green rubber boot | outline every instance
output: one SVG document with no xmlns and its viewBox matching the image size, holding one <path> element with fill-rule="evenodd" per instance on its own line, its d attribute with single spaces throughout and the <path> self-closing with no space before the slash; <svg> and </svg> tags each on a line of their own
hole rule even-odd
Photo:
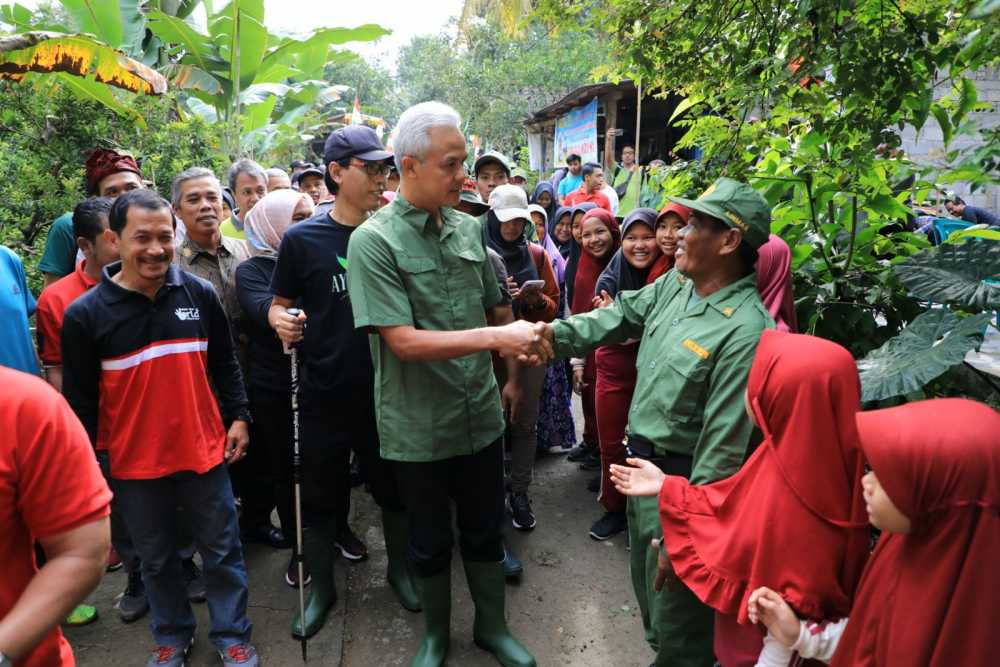
<svg viewBox="0 0 1000 667">
<path fill-rule="evenodd" d="M 334 570 L 333 535 L 330 523 L 322 526 L 303 527 L 303 551 L 306 561 L 309 565 L 312 582 L 306 600 L 304 629 L 300 613 L 296 614 L 291 627 L 291 632 L 294 638 L 311 637 L 322 628 L 329 610 L 335 605 L 337 597 L 334 578 Z"/>
<path fill-rule="evenodd" d="M 408 527 L 406 514 L 402 512 L 395 512 L 383 510 L 382 515 L 383 529 L 388 563 L 386 576 L 390 585 L 395 592 L 400 603 L 406 610 L 413 612 L 421 612 L 420 600 L 417 594 L 406 557 L 406 547 L 408 539 Z"/>
<path fill-rule="evenodd" d="M 471 595 L 475 606 L 474 641 L 477 646 L 493 654 L 504 667 L 536 667 L 536 661 L 523 645 L 511 635 L 505 619 L 505 581 L 501 562 L 474 562 L 466 560 L 464 566 Z"/>
<path fill-rule="evenodd" d="M 425 636 L 416 654 L 411 663 L 411 667 L 442 667 L 448 652 L 450 640 L 451 584 L 450 567 L 441 573 L 430 577 L 413 576 L 412 580 L 415 586 L 425 617 Z"/>
</svg>

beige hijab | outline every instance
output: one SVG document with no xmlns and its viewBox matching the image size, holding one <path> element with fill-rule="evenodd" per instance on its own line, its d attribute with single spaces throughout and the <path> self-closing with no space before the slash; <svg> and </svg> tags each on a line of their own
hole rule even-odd
<svg viewBox="0 0 1000 667">
<path fill-rule="evenodd" d="M 289 189 L 279 189 L 271 192 L 257 202 L 246 217 L 244 222 L 246 235 L 249 247 L 254 255 L 276 256 L 283 235 L 292 222 L 292 216 L 299 203 L 304 200 L 309 203 L 310 215 L 314 207 L 311 197 L 303 193 Z"/>
</svg>

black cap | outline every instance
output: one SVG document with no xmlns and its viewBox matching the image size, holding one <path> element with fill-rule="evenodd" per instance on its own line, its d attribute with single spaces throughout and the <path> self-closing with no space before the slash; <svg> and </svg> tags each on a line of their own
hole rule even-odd
<svg viewBox="0 0 1000 667">
<path fill-rule="evenodd" d="M 324 171 L 320 167 L 310 166 L 302 171 L 295 174 L 291 179 L 293 185 L 298 185 L 305 176 L 315 176 L 324 177 Z"/>
<path fill-rule="evenodd" d="M 315 165 L 313 163 L 302 160 L 294 160 L 290 166 L 293 170 L 298 168 L 311 167 Z"/>
<path fill-rule="evenodd" d="M 370 127 L 363 125 L 350 125 L 336 130 L 329 135 L 325 143 L 324 152 L 324 159 L 327 164 L 340 161 L 352 157 L 367 161 L 380 161 L 389 159 L 393 156 L 391 152 L 385 150 L 375 131 Z"/>
</svg>

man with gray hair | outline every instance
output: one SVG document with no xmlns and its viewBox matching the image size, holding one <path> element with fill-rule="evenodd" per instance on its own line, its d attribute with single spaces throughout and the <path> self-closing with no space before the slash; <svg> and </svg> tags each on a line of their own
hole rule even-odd
<svg viewBox="0 0 1000 667">
<path fill-rule="evenodd" d="M 408 554 L 425 619 L 426 634 L 411 665 L 433 667 L 443 665 L 450 643 L 452 523 L 451 502 L 455 503 L 461 552 L 475 609 L 474 641 L 509 667 L 536 666 L 534 658 L 511 634 L 504 617 L 505 593 L 501 531 L 504 520 L 502 445 L 505 409 L 518 413 L 521 395 L 517 359 L 519 354 L 541 361 L 552 351 L 525 321 L 516 322 L 504 301 L 487 253 L 480 223 L 456 210 L 465 177 L 466 144 L 458 113 L 440 102 L 426 102 L 407 109 L 399 119 L 393 155 L 402 179 L 397 196 L 354 232 L 348 251 L 347 283 L 356 327 L 368 330 L 376 376 L 376 406 L 382 458 L 395 462 L 399 491 L 408 512 Z M 492 370 L 491 349 L 505 357 L 509 377 L 501 395 Z"/>
<path fill-rule="evenodd" d="M 175 215 L 184 223 L 188 237 L 180 244 L 174 262 L 182 269 L 209 281 L 215 289 L 221 300 L 235 335 L 241 330 L 236 324 L 242 320 L 242 312 L 235 290 L 235 267 L 250 256 L 246 243 L 219 233 L 222 220 L 222 204 L 221 185 L 212 171 L 202 167 L 192 167 L 177 175 L 172 184 L 172 204 Z"/>
<path fill-rule="evenodd" d="M 174 262 L 182 269 L 210 282 L 221 300 L 230 326 L 241 367 L 246 368 L 245 350 L 247 322 L 237 296 L 236 285 L 236 267 L 250 256 L 246 243 L 218 233 L 222 215 L 222 195 L 220 182 L 210 170 L 200 167 L 191 167 L 175 177 L 172 186 L 172 203 L 175 214 L 187 226 L 187 236 L 174 255 Z M 232 469 L 233 482 L 242 501 L 241 534 L 244 542 L 263 543 L 275 548 L 287 548 L 289 543 L 283 532 L 271 523 L 270 516 L 273 505 L 273 497 L 260 469 L 260 460 L 255 461 L 252 455 Z"/>
<path fill-rule="evenodd" d="M 226 176 L 228 186 L 234 197 L 236 206 L 230 219 L 222 221 L 219 230 L 223 236 L 244 240 L 245 236 L 243 220 L 257 202 L 268 193 L 268 175 L 258 163 L 248 158 L 241 158 L 232 164 L 228 170 Z"/>
<path fill-rule="evenodd" d="M 277 167 L 273 167 L 266 170 L 267 182 L 267 191 L 270 192 L 281 189 L 291 189 L 291 180 L 289 176 L 283 169 Z"/>
</svg>

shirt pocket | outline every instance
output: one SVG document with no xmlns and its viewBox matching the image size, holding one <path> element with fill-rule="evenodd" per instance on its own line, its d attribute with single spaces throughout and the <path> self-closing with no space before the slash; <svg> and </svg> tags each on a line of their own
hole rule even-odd
<svg viewBox="0 0 1000 667">
<path fill-rule="evenodd" d="M 438 296 L 441 290 L 441 278 L 438 264 L 433 258 L 417 256 L 401 255 L 397 261 L 413 312 L 418 319 L 423 319 L 434 314 L 439 300 Z"/>
<path fill-rule="evenodd" d="M 467 296 L 476 301 L 482 301 L 485 294 L 483 279 L 483 263 L 487 261 L 486 254 L 482 247 L 473 245 L 462 248 L 455 252 L 457 259 L 457 269 L 455 279 L 455 286 L 462 290 Z M 496 275 L 491 264 L 488 268 L 490 275 Z"/>
<path fill-rule="evenodd" d="M 665 375 L 670 379 L 664 382 L 662 399 L 665 405 L 665 412 L 672 421 L 688 423 L 701 421 L 704 408 L 705 387 L 710 368 L 709 361 L 686 348 L 679 347 L 668 351 L 662 361 Z M 673 396 L 669 393 L 673 388 Z"/>
</svg>

